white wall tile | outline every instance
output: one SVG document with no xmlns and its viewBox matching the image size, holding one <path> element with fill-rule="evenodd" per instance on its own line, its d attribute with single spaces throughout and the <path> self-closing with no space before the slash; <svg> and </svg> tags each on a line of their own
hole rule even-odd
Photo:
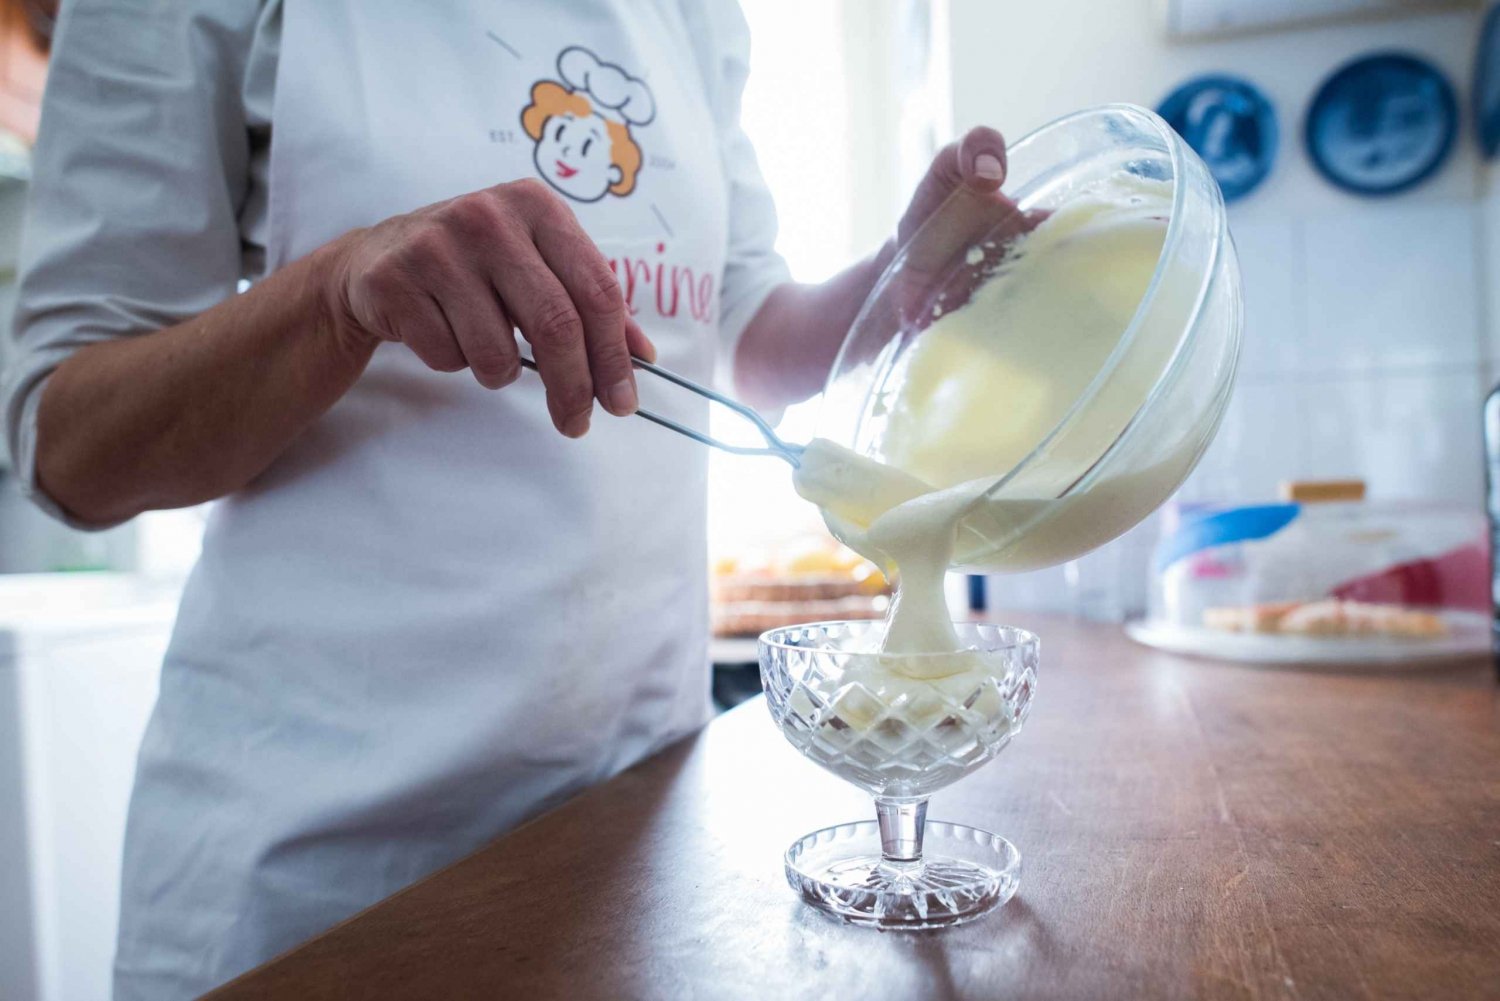
<svg viewBox="0 0 1500 1001">
<path fill-rule="evenodd" d="M 1432 499 L 1478 504 L 1483 483 L 1479 417 L 1484 390 L 1477 372 L 1453 372 L 1301 379 L 1244 379 L 1237 387 L 1221 431 L 1180 494 L 1187 501 L 1255 501 L 1273 499 L 1281 480 L 1363 477 L 1373 498 Z"/>
<path fill-rule="evenodd" d="M 1475 366 L 1479 360 L 1481 291 L 1476 256 L 1479 214 L 1474 201 L 1372 203 L 1360 210 L 1312 217 L 1304 222 L 1307 371 L 1319 373 L 1396 372 L 1420 368 Z"/>
<path fill-rule="evenodd" d="M 1073 598 L 1068 587 L 1063 566 L 1055 566 L 1025 573 L 1005 575 L 987 575 L 986 580 L 986 609 L 997 612 L 1072 612 Z"/>
<path fill-rule="evenodd" d="M 1231 228 L 1243 276 L 1246 318 L 1239 371 L 1248 376 L 1299 372 L 1303 367 L 1303 353 L 1306 340 L 1300 290 L 1299 235 L 1295 224 L 1286 217 L 1239 221 L 1231 208 Z"/>
<path fill-rule="evenodd" d="M 1300 409 L 1301 398 L 1282 382 L 1243 377 L 1238 382 L 1218 434 L 1180 493 L 1183 500 L 1196 502 L 1257 501 L 1273 499 L 1280 481 L 1296 474 L 1300 464 L 1300 447 L 1304 418 Z"/>
<path fill-rule="evenodd" d="M 1485 298 L 1481 303 L 1485 307 L 1487 328 L 1484 332 L 1484 352 L 1489 362 L 1488 369 L 1490 382 L 1500 377 L 1500 161 L 1493 161 L 1485 167 L 1486 193 L 1480 204 L 1481 225 L 1483 230 L 1482 248 L 1479 260 L 1481 270 L 1479 283 Z"/>
<path fill-rule="evenodd" d="M 1311 477 L 1357 475 L 1367 480 L 1371 498 L 1432 499 L 1479 504 L 1482 495 L 1483 473 L 1480 426 L 1481 381 L 1475 372 L 1305 382 L 1294 388 L 1307 424 L 1300 450 L 1301 475 Z"/>
</svg>

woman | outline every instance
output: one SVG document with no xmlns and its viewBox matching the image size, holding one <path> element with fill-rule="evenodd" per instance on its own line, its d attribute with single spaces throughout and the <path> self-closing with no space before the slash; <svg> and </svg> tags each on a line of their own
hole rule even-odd
<svg viewBox="0 0 1500 1001">
<path fill-rule="evenodd" d="M 896 243 L 822 286 L 792 286 L 774 249 L 774 212 L 737 119 L 749 40 L 729 0 L 452 0 L 439 11 L 371 0 L 185 0 L 146 7 L 109 0 L 73 0 L 64 6 L 43 114 L 17 324 L 19 360 L 6 375 L 5 410 L 15 465 L 39 504 L 76 526 L 103 528 L 145 511 L 218 499 L 184 599 L 140 758 L 128 829 L 116 974 L 121 998 L 193 996 L 287 948 L 699 726 L 707 714 L 704 450 L 639 420 L 591 420 L 594 401 L 616 418 L 637 409 L 631 352 L 701 380 L 731 357 L 742 394 L 769 406 L 818 389 L 845 329 Z M 900 227 L 908 234 L 955 185 L 986 205 L 1003 179 L 1003 141 L 979 129 L 940 154 Z M 673 396 L 676 416 L 701 423 L 703 408 Z M 522 376 L 517 327 L 541 372 Z"/>
</svg>

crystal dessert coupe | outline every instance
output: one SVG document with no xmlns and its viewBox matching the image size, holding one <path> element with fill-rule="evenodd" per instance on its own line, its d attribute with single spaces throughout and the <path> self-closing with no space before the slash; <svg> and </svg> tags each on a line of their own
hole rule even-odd
<svg viewBox="0 0 1500 1001">
<path fill-rule="evenodd" d="M 1035 689 L 1039 647 L 1036 636 L 1012 627 L 972 623 L 955 625 L 967 650 L 948 654 L 877 654 L 882 624 L 869 622 L 830 622 L 772 630 L 759 639 L 759 662 L 769 710 L 787 740 L 813 762 L 874 795 L 877 820 L 842 824 L 805 835 L 787 850 L 784 861 L 788 882 L 809 903 L 842 921 L 888 929 L 933 929 L 976 918 L 1010 899 L 1019 884 L 1020 856 L 1013 844 L 995 834 L 952 823 L 926 822 L 927 797 L 992 759 L 1022 727 Z"/>
</svg>

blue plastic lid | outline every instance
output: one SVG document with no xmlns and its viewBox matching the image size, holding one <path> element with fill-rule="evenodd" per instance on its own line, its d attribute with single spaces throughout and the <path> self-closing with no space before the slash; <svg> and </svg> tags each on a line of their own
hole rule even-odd
<svg viewBox="0 0 1500 1001">
<path fill-rule="evenodd" d="M 1155 561 L 1157 573 L 1161 573 L 1178 561 L 1200 551 L 1223 545 L 1265 538 L 1275 534 L 1292 522 L 1302 510 L 1298 503 L 1282 503 L 1233 508 L 1203 515 L 1184 522 L 1173 534 L 1163 539 L 1157 548 Z"/>
</svg>

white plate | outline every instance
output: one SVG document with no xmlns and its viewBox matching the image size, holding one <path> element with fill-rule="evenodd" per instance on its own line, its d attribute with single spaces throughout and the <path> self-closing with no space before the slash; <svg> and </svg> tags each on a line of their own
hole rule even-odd
<svg viewBox="0 0 1500 1001">
<path fill-rule="evenodd" d="M 1491 654 L 1490 618 L 1478 612 L 1444 612 L 1451 631 L 1443 637 L 1425 638 L 1379 637 L 1367 636 L 1317 637 L 1227 632 L 1147 621 L 1127 623 L 1126 634 L 1139 643 L 1169 652 L 1245 663 L 1362 666 L 1377 670 L 1396 670 L 1468 658 L 1487 657 Z"/>
</svg>

